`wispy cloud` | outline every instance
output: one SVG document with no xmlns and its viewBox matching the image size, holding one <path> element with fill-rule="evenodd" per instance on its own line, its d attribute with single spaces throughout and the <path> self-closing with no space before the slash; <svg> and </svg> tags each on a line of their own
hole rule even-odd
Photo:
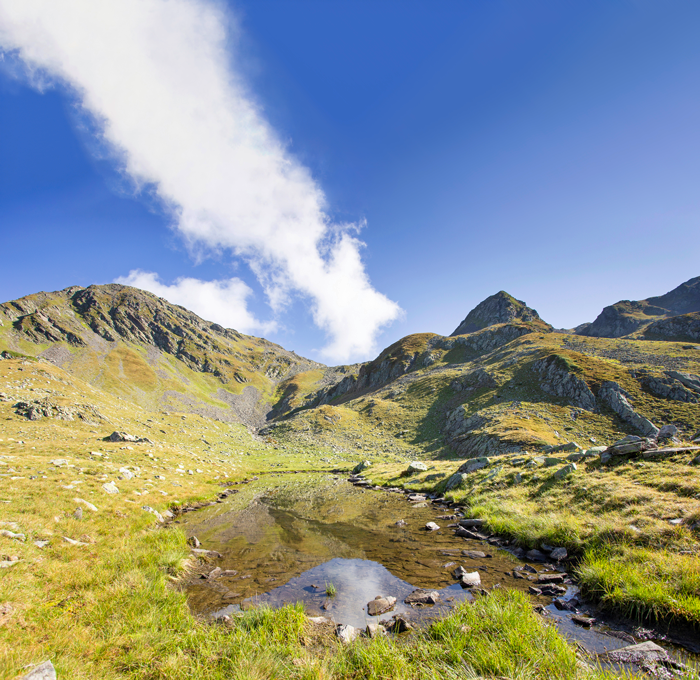
<svg viewBox="0 0 700 680">
<path fill-rule="evenodd" d="M 331 360 L 346 360 L 371 353 L 378 332 L 400 314 L 400 307 L 372 287 L 360 257 L 362 245 L 349 226 L 330 223 L 323 193 L 308 171 L 290 155 L 255 104 L 238 70 L 231 40 L 238 30 L 232 17 L 217 2 L 205 0 L 0 0 L 0 45 L 13 52 L 27 66 L 30 77 L 56 81 L 71 88 L 125 172 L 140 186 L 150 185 L 171 212 L 176 229 L 193 245 L 227 250 L 247 261 L 258 277 L 274 310 L 279 312 L 294 294 L 308 299 L 315 323 L 329 335 L 323 354 Z M 230 325 L 241 327 L 253 318 L 245 309 L 245 296 L 234 286 L 243 320 Z"/>
</svg>

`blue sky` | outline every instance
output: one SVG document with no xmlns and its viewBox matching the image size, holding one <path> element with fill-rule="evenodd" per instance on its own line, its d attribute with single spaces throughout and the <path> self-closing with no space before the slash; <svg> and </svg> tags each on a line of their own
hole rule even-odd
<svg viewBox="0 0 700 680">
<path fill-rule="evenodd" d="M 364 276 L 360 272 L 302 284 L 299 279 L 269 287 L 281 260 L 260 275 L 261 259 L 238 252 L 236 239 L 195 241 L 186 226 L 177 228 L 151 182 L 139 193 L 124 173 L 124 163 L 95 136 L 95 125 L 80 112 L 75 91 L 58 83 L 38 90 L 17 74 L 18 52 L 7 52 L 0 78 L 0 233 L 4 255 L 0 277 L 0 299 L 7 300 L 41 290 L 110 282 L 135 270 L 156 273 L 165 286 L 184 276 L 203 281 L 239 279 L 251 290 L 244 298 L 249 329 L 301 354 L 327 361 L 368 359 L 406 333 L 428 331 L 449 334 L 472 307 L 501 288 L 525 301 L 556 327 L 570 327 L 593 319 L 607 303 L 661 294 L 700 273 L 700 40 L 700 5 L 694 2 L 398 2 L 256 0 L 229 4 L 236 23 L 226 47 L 243 92 L 293 160 L 325 194 L 323 209 L 330 225 L 366 223 L 355 237 L 371 287 L 362 298 L 344 300 L 343 294 Z M 369 329 L 345 345 L 337 339 L 355 333 L 354 323 Z M 129 61 L 116 49 L 112 74 Z M 272 309 L 268 303 L 271 289 L 285 298 Z M 382 308 L 369 318 L 359 312 L 377 303 Z M 0 0 L 0 25 L 8 4 Z M 319 353 L 331 342 L 335 351 Z"/>
</svg>

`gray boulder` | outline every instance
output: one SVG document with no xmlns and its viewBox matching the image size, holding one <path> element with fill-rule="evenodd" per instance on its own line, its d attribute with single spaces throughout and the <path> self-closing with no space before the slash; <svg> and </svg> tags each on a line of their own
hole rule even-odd
<svg viewBox="0 0 700 680">
<path fill-rule="evenodd" d="M 487 457 L 476 457 L 478 458 L 471 459 L 462 464 L 458 469 L 458 472 L 461 473 L 468 474 L 488 466 L 491 460 Z"/>
<path fill-rule="evenodd" d="M 371 466 L 373 462 L 366 460 L 357 464 L 350 473 L 354 475 L 358 474 Z"/>
<path fill-rule="evenodd" d="M 445 487 L 445 492 L 461 487 L 467 479 L 468 475 L 460 472 L 456 472 L 448 478 Z"/>
<path fill-rule="evenodd" d="M 440 599 L 440 594 L 436 591 L 430 591 L 423 589 L 416 589 L 404 599 L 404 604 L 420 604 L 431 605 L 436 604 Z"/>
<path fill-rule="evenodd" d="M 573 472 L 577 470 L 577 467 L 575 463 L 571 463 L 566 465 L 559 469 L 552 475 L 553 479 L 558 480 L 563 479 Z"/>
<path fill-rule="evenodd" d="M 669 439 L 675 439 L 679 433 L 679 432 L 676 426 L 672 424 L 667 424 L 661 427 L 657 438 L 659 441 Z"/>
<path fill-rule="evenodd" d="M 405 475 L 410 475 L 421 472 L 427 471 L 428 468 L 426 464 L 420 461 L 412 461 L 403 473 Z"/>
</svg>

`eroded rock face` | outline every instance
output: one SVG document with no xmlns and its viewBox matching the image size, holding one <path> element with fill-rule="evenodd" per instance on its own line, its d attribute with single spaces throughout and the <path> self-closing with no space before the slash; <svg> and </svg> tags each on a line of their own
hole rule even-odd
<svg viewBox="0 0 700 680">
<path fill-rule="evenodd" d="M 690 314 L 679 315 L 653 322 L 644 331 L 644 338 L 650 340 L 659 340 L 683 342 L 700 342 L 700 312 L 688 313 Z"/>
<path fill-rule="evenodd" d="M 524 302 L 514 298 L 504 291 L 500 291 L 486 299 L 474 308 L 453 332 L 452 336 L 472 333 L 497 324 L 510 323 L 517 320 L 522 321 L 541 321 L 537 311 L 528 307 Z"/>
<path fill-rule="evenodd" d="M 611 381 L 603 383 L 598 393 L 598 397 L 612 409 L 623 420 L 643 435 L 650 437 L 657 437 L 659 429 L 650 421 L 636 412 L 629 403 L 630 396 L 618 383 Z"/>
<path fill-rule="evenodd" d="M 644 375 L 638 379 L 643 388 L 656 397 L 660 398 L 689 403 L 698 403 L 700 396 L 700 380 L 698 380 L 698 386 L 697 390 L 689 389 L 684 382 L 672 376 L 672 374 L 683 375 L 688 374 L 678 374 L 674 371 L 667 371 L 664 376 L 658 376 Z M 692 376 L 694 379 L 698 376 Z"/>
<path fill-rule="evenodd" d="M 600 315 L 590 324 L 584 324 L 576 330 L 577 334 L 595 337 L 605 337 L 612 338 L 625 336 L 647 326 L 644 332 L 645 338 L 649 332 L 649 340 L 658 337 L 670 339 L 669 335 L 676 333 L 684 336 L 688 330 L 700 334 L 700 319 L 686 319 L 666 325 L 666 321 L 679 316 L 700 311 L 700 276 L 687 281 L 664 295 L 637 301 L 624 300 L 604 308 Z M 692 337 L 684 337 L 681 339 L 692 339 Z"/>
<path fill-rule="evenodd" d="M 596 402 L 595 397 L 585 381 L 569 370 L 565 359 L 557 355 L 551 355 L 533 363 L 533 369 L 540 377 L 540 387 L 549 394 L 566 399 L 572 404 L 589 411 L 596 411 Z"/>
<path fill-rule="evenodd" d="M 519 445 L 503 440 L 497 436 L 485 432 L 481 429 L 490 422 L 490 418 L 478 412 L 468 417 L 464 406 L 459 406 L 449 414 L 444 429 L 446 440 L 460 456 L 472 458 L 479 456 L 497 455 L 521 450 Z"/>
</svg>

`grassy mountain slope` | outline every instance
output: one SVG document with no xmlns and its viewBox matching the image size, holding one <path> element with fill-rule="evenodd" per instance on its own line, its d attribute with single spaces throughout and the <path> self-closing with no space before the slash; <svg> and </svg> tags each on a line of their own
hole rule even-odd
<svg viewBox="0 0 700 680">
<path fill-rule="evenodd" d="M 39 293 L 0 305 L 0 348 L 45 358 L 95 386 L 150 409 L 162 408 L 196 413 L 217 419 L 242 422 L 255 426 L 263 424 L 278 382 L 301 371 L 316 370 L 321 365 L 298 356 L 264 339 L 245 335 L 203 320 L 187 310 L 144 291 L 115 284 L 85 288 L 73 287 L 53 293 Z"/>
</svg>

